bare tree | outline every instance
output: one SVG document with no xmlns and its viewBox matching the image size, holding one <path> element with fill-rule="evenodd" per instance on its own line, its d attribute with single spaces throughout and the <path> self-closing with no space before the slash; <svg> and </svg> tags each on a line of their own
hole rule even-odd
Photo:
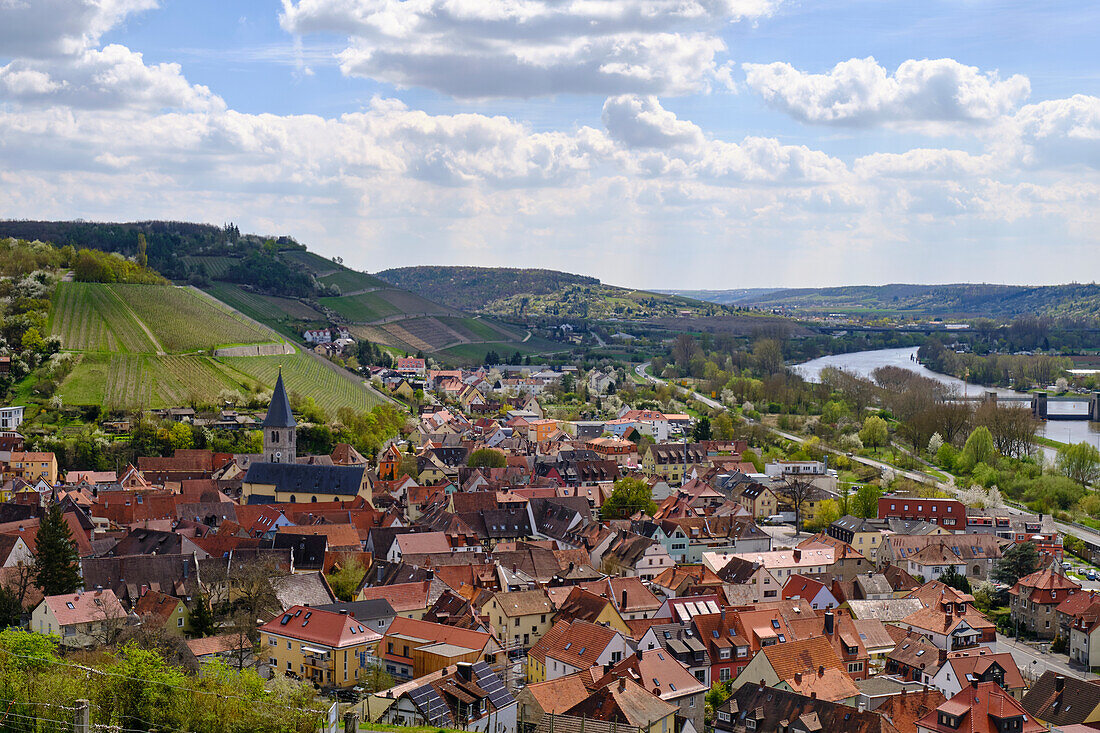
<svg viewBox="0 0 1100 733">
<path fill-rule="evenodd" d="M 787 474 L 774 488 L 780 499 L 784 500 L 792 506 L 795 513 L 795 524 L 796 534 L 801 533 L 802 523 L 802 510 L 805 503 L 816 499 L 823 493 L 811 480 L 794 474 Z"/>
<path fill-rule="evenodd" d="M 131 619 L 125 610 L 117 600 L 113 603 L 107 602 L 105 598 L 94 598 L 96 609 L 93 614 L 93 620 L 89 627 L 88 635 L 94 639 L 98 645 L 106 647 L 114 646 L 130 623 Z"/>
</svg>

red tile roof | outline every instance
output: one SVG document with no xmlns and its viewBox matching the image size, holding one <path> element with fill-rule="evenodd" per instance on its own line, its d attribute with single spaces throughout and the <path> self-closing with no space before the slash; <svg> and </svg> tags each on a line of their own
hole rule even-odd
<svg viewBox="0 0 1100 733">
<path fill-rule="evenodd" d="M 1014 733 L 1038 733 L 1046 731 L 1046 727 L 1033 719 L 1011 695 L 994 682 L 983 682 L 973 686 L 968 686 L 917 721 L 920 728 L 939 733 L 1000 733 L 1001 729 L 998 721 L 1014 718 L 1020 719 L 1020 725 L 1012 729 Z M 957 725 L 948 725 L 940 722 L 940 713 L 960 719 Z"/>
<path fill-rule="evenodd" d="M 261 632 L 280 635 L 308 643 L 334 648 L 356 646 L 366 643 L 376 643 L 382 638 L 378 633 L 364 626 L 352 616 L 338 613 L 314 609 L 304 606 L 294 606 L 260 628 Z"/>
<path fill-rule="evenodd" d="M 127 614 L 114 592 L 108 589 L 44 597 L 43 601 L 50 609 L 60 625 L 64 626 L 114 619 L 124 618 Z"/>
</svg>

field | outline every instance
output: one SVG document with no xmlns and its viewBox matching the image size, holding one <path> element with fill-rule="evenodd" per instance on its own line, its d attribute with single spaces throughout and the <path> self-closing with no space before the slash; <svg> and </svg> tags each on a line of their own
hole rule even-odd
<svg viewBox="0 0 1100 733">
<path fill-rule="evenodd" d="M 471 344 L 464 344 L 448 348 L 439 352 L 441 357 L 463 364 L 477 364 L 482 362 L 487 351 L 492 350 L 503 356 L 509 356 L 517 351 L 522 355 L 531 355 L 533 359 L 537 359 L 539 355 L 560 352 L 568 351 L 570 345 L 557 343 L 541 339 L 532 338 L 527 343 Z"/>
<path fill-rule="evenodd" d="M 411 315 L 462 315 L 462 314 L 439 304 L 425 299 L 410 292 L 397 290 L 381 290 L 378 294 L 401 311 Z"/>
<path fill-rule="evenodd" d="M 319 278 L 320 282 L 329 285 L 335 285 L 340 288 L 342 292 L 349 293 L 370 288 L 386 288 L 391 286 L 384 282 L 367 274 L 345 269 L 341 269 L 329 275 Z"/>
<path fill-rule="evenodd" d="M 156 408 L 182 405 L 193 401 L 213 403 L 222 389 L 246 390 L 253 380 L 241 380 L 238 375 L 229 372 L 215 360 L 209 357 L 193 355 L 118 354 L 89 353 L 83 355 L 80 362 L 63 384 L 60 392 L 64 403 L 77 405 L 98 404 L 110 409 Z"/>
<path fill-rule="evenodd" d="M 320 298 L 319 302 L 325 306 L 332 309 L 353 323 L 369 323 L 401 312 L 399 308 L 382 297 L 379 292 L 371 292 L 353 296 L 331 297 Z"/>
<path fill-rule="evenodd" d="M 382 403 L 382 399 L 353 376 L 332 367 L 308 354 L 300 353 L 292 355 L 253 357 L 231 357 L 218 360 L 244 375 L 269 385 L 274 384 L 281 366 L 285 383 L 289 392 L 307 394 L 313 397 L 320 406 L 332 415 L 339 407 L 348 406 L 358 410 L 368 410 Z"/>
<path fill-rule="evenodd" d="M 471 341 L 489 341 L 518 340 L 517 336 L 491 324 L 488 320 L 480 318 L 464 318 L 442 317 L 437 319 Z"/>
</svg>

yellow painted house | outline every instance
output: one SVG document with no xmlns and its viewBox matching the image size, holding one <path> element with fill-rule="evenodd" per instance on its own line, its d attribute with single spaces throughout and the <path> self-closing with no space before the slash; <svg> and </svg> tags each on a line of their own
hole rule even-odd
<svg viewBox="0 0 1100 733">
<path fill-rule="evenodd" d="M 323 687 L 353 687 L 366 673 L 382 636 L 350 615 L 314 609 L 304 606 L 294 606 L 260 628 L 259 658 L 274 670 L 290 675 L 294 675 Z"/>
<path fill-rule="evenodd" d="M 511 650 L 518 649 L 528 649 L 542 637 L 550 627 L 553 609 L 545 590 L 532 590 L 496 593 L 483 605 L 481 613 L 488 618 L 497 638 Z"/>
</svg>

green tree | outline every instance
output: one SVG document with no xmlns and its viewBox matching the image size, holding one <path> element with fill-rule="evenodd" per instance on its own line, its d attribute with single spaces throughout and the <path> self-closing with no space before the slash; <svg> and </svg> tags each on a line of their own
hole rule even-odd
<svg viewBox="0 0 1100 733">
<path fill-rule="evenodd" d="M 885 420 L 878 416 L 873 415 L 866 418 L 859 433 L 859 438 L 864 445 L 874 449 L 886 445 L 889 438 L 888 426 Z"/>
<path fill-rule="evenodd" d="M 625 477 L 616 481 L 611 494 L 601 507 L 601 519 L 617 519 L 629 517 L 639 511 L 652 516 L 658 506 L 653 502 L 651 488 L 645 480 L 629 477 Z"/>
<path fill-rule="evenodd" d="M 506 457 L 502 451 L 489 448 L 483 448 L 472 452 L 468 458 L 467 465 L 471 467 L 480 468 L 504 468 L 507 464 Z"/>
<path fill-rule="evenodd" d="M 362 582 L 366 569 L 358 560 L 353 558 L 349 562 L 345 563 L 336 571 L 326 576 L 332 590 L 339 600 L 349 602 L 353 600 Z"/>
<path fill-rule="evenodd" d="M 973 430 L 966 440 L 962 453 L 962 460 L 968 470 L 972 468 L 979 463 L 993 464 L 996 455 L 996 451 L 992 435 L 988 428 L 984 426 L 979 426 Z"/>
<path fill-rule="evenodd" d="M 734 428 L 732 420 L 728 411 L 721 411 L 715 418 L 713 422 L 713 434 L 715 439 L 720 440 L 732 440 L 734 436 Z"/>
<path fill-rule="evenodd" d="M 939 580 L 946 585 L 967 594 L 971 593 L 971 587 L 970 583 L 966 577 L 958 572 L 955 566 L 950 566 L 947 572 L 940 575 Z"/>
<path fill-rule="evenodd" d="M 850 509 L 853 516 L 864 518 L 875 518 L 878 514 L 878 500 L 881 495 L 881 490 L 872 484 L 863 484 L 850 499 Z"/>
<path fill-rule="evenodd" d="M 847 406 L 843 401 L 831 400 L 823 406 L 820 419 L 823 423 L 834 425 L 850 413 Z"/>
<path fill-rule="evenodd" d="M 22 604 L 15 592 L 4 586 L 0 586 L 0 629 L 4 629 L 20 625 L 23 609 Z"/>
<path fill-rule="evenodd" d="M 31 327 L 24 332 L 21 339 L 21 345 L 23 350 L 38 353 L 43 352 L 46 348 L 46 343 L 44 339 L 37 328 Z"/>
<path fill-rule="evenodd" d="M 359 684 L 368 692 L 375 693 L 390 689 L 395 684 L 395 680 L 382 668 L 381 664 L 375 663 L 369 667 L 361 677 Z"/>
<path fill-rule="evenodd" d="M 695 442 L 711 440 L 711 422 L 709 417 L 705 416 L 701 416 L 694 425 L 692 431 L 692 438 Z"/>
<path fill-rule="evenodd" d="M 195 607 L 192 612 L 190 622 L 192 634 L 197 637 L 205 637 L 213 634 L 215 630 L 215 624 L 208 597 L 201 593 L 196 600 Z"/>
<path fill-rule="evenodd" d="M 190 426 L 184 423 L 178 422 L 172 425 L 169 429 L 169 440 L 173 449 L 177 450 L 182 449 L 191 449 L 194 445 L 194 440 L 192 431 Z"/>
<path fill-rule="evenodd" d="M 824 530 L 841 517 L 841 514 L 838 502 L 832 499 L 827 499 L 818 504 L 813 520 L 806 523 L 806 529 L 816 532 Z"/>
<path fill-rule="evenodd" d="M 1084 486 L 1094 483 L 1100 478 L 1100 450 L 1086 442 L 1081 442 L 1076 444 L 1062 446 L 1057 450 L 1056 465 L 1057 469 L 1060 473 Z"/>
<path fill-rule="evenodd" d="M 178 691 L 186 686 L 187 678 L 180 670 L 169 665 L 156 651 L 139 648 L 136 644 L 128 643 L 121 648 L 113 664 L 106 669 L 113 675 L 99 690 L 98 706 L 108 711 L 117 718 L 122 728 L 141 731 L 175 727 L 174 723 L 182 717 L 187 698 Z"/>
<path fill-rule="evenodd" d="M 747 462 L 752 464 L 756 470 L 757 473 L 764 473 L 764 464 L 757 452 L 751 449 L 746 449 L 741 456 L 743 462 Z"/>
<path fill-rule="evenodd" d="M 144 268 L 148 266 L 147 248 L 147 244 L 145 236 L 143 233 L 138 233 L 138 245 L 136 261 L 139 266 L 140 267 Z"/>
<path fill-rule="evenodd" d="M 70 527 L 63 514 L 59 504 L 52 503 L 40 523 L 36 538 L 36 545 L 34 559 L 37 572 L 36 582 L 46 596 L 73 593 L 81 586 L 79 559 Z"/>
<path fill-rule="evenodd" d="M 838 492 L 839 498 L 837 502 L 838 508 L 842 516 L 850 514 L 851 484 L 846 481 L 842 481 L 838 487 Z"/>
<path fill-rule="evenodd" d="M 1001 559 L 997 563 L 994 569 L 994 580 L 1012 587 L 1021 578 L 1034 572 L 1038 569 L 1039 561 L 1038 555 L 1035 545 L 1029 541 L 1016 544 L 1004 552 Z"/>
</svg>

